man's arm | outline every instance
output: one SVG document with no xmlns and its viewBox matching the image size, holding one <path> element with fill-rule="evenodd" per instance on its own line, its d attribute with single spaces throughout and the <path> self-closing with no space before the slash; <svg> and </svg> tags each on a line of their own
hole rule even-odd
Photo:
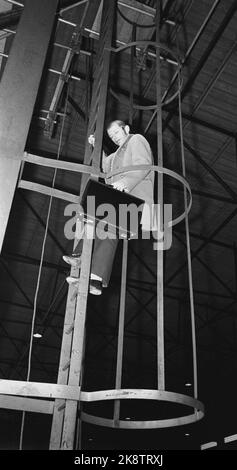
<svg viewBox="0 0 237 470">
<path fill-rule="evenodd" d="M 106 155 L 104 151 L 102 153 L 102 169 L 104 173 L 105 173 L 109 172 L 110 168 L 110 160 L 109 156 Z"/>
<path fill-rule="evenodd" d="M 142 135 L 138 134 L 134 135 L 130 141 L 130 150 L 132 153 L 132 165 L 153 165 L 153 161 L 151 149 L 149 144 L 145 138 Z M 121 182 L 123 182 L 129 192 L 133 190 L 148 174 L 151 171 L 149 170 L 140 170 L 130 171 L 125 174 L 121 176 Z"/>
<path fill-rule="evenodd" d="M 104 151 L 102 149 L 102 169 L 104 173 L 107 173 L 109 170 L 109 163 L 108 158 Z M 91 134 L 88 138 L 88 143 L 94 147 L 95 143 L 95 138 L 94 134 Z"/>
</svg>

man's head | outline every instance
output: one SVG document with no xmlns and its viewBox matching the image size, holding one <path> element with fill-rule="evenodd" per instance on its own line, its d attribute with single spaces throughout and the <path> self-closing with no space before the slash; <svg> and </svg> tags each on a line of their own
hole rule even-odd
<svg viewBox="0 0 237 470">
<path fill-rule="evenodd" d="M 108 135 L 113 142 L 118 146 L 120 146 L 124 143 L 126 139 L 129 134 L 130 129 L 128 125 L 126 125 L 123 121 L 119 120 L 114 120 L 116 121 L 113 121 L 108 125 L 107 130 Z"/>
</svg>

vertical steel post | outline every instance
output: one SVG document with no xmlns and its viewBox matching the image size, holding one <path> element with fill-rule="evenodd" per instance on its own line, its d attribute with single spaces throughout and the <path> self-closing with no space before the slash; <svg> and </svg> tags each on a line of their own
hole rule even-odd
<svg viewBox="0 0 237 470">
<path fill-rule="evenodd" d="M 118 339 L 117 352 L 116 377 L 116 381 L 115 385 L 116 389 L 120 389 L 122 385 L 122 369 L 123 357 L 124 329 L 125 315 L 126 293 L 127 271 L 128 244 L 128 240 L 123 240 L 123 247 L 122 270 L 122 276 L 120 298 L 119 323 Z M 118 422 L 120 415 L 120 400 L 115 400 L 114 407 L 114 420 Z"/>
<path fill-rule="evenodd" d="M 164 352 L 164 280 L 163 282 L 164 274 L 164 261 L 163 250 L 159 247 L 157 242 L 157 364 L 158 368 L 157 372 L 158 386 L 159 390 L 165 390 L 165 375 Z M 161 78 L 160 55 L 160 48 L 156 47 L 156 91 L 157 113 L 157 136 L 158 166 L 163 167 L 162 117 L 161 96 Z M 163 210 L 164 206 L 163 201 L 163 174 L 158 172 L 157 180 L 158 186 L 157 190 L 159 211 L 157 215 L 160 230 L 163 231 Z M 160 11 L 161 5 L 158 1 L 156 17 L 156 39 L 158 46 L 160 43 Z"/>
</svg>

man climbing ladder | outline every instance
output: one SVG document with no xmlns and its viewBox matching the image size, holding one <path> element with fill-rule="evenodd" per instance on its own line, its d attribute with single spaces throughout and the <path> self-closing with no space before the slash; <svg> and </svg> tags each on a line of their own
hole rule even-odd
<svg viewBox="0 0 237 470">
<path fill-rule="evenodd" d="M 102 167 L 105 174 L 109 174 L 124 167 L 135 165 L 153 165 L 152 151 L 148 142 L 141 134 L 130 134 L 130 128 L 122 121 L 116 120 L 111 122 L 107 128 L 107 133 L 110 138 L 118 148 L 115 152 L 107 156 L 103 152 Z M 142 230 L 152 230 L 150 217 L 151 211 L 147 211 L 147 207 L 152 208 L 153 200 L 153 195 L 154 177 L 153 172 L 148 169 L 144 170 L 125 171 L 117 175 L 106 178 L 106 183 L 121 191 L 125 191 L 145 201 L 146 210 L 142 210 L 141 225 Z M 96 233 L 94 244 L 91 267 L 89 292 L 94 295 L 101 295 L 103 287 L 107 287 L 109 283 L 114 258 L 119 240 L 110 238 L 102 239 Z M 80 242 L 71 256 L 63 256 L 64 261 L 73 266 L 79 266 L 82 247 Z M 70 276 L 66 279 L 68 283 L 78 283 L 78 278 Z M 94 136 L 90 135 L 88 140 L 90 144 L 94 146 L 95 142 Z"/>
</svg>

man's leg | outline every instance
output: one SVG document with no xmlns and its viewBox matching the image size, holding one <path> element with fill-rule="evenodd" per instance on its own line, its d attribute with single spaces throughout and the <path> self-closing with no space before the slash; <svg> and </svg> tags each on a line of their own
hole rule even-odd
<svg viewBox="0 0 237 470">
<path fill-rule="evenodd" d="M 80 239 L 73 251 L 71 255 L 63 255 L 63 259 L 66 263 L 72 265 L 70 266 L 75 267 L 80 266 L 81 262 L 81 257 L 83 245 L 83 239 Z"/>
<path fill-rule="evenodd" d="M 98 238 L 96 231 L 92 255 L 90 282 L 90 292 L 96 295 L 100 295 L 102 291 L 102 286 L 107 287 L 109 283 L 110 278 L 113 265 L 114 258 L 116 251 L 118 243 L 118 239 L 108 239 L 110 238 L 102 239 Z M 80 263 L 80 256 L 82 251 L 83 241 L 80 242 L 74 251 L 75 258 L 73 260 L 73 256 L 68 257 L 64 256 L 63 259 L 67 262 L 73 266 L 77 265 L 74 263 Z M 72 276 L 68 276 L 66 281 L 70 284 L 78 283 L 78 278 Z"/>
<path fill-rule="evenodd" d="M 103 240 L 99 239 L 95 234 L 95 238 L 92 258 L 91 271 L 91 276 L 94 275 L 102 280 L 103 287 L 107 287 L 109 283 L 110 278 L 114 259 L 118 243 L 118 239 L 113 239 L 107 238 Z"/>
</svg>

